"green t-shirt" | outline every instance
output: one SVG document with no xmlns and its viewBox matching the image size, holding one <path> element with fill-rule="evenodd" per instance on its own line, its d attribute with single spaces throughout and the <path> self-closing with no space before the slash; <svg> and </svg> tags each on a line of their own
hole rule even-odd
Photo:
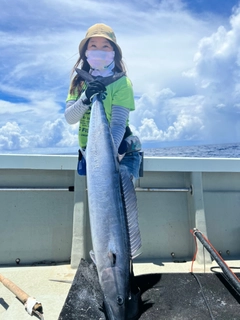
<svg viewBox="0 0 240 320">
<path fill-rule="evenodd" d="M 107 91 L 107 95 L 103 102 L 104 107 L 109 124 L 111 120 L 112 106 L 115 105 L 125 107 L 131 111 L 135 109 L 134 98 L 132 86 L 131 81 L 125 75 L 119 79 L 106 87 Z M 81 119 L 79 123 L 79 145 L 83 148 L 85 148 L 87 144 L 88 130 L 89 126 L 90 116 L 91 110 L 88 110 Z M 74 100 L 78 100 L 78 95 L 69 93 L 67 97 L 66 101 Z M 84 85 L 83 90 L 84 91 L 86 87 Z M 129 124 L 127 120 L 126 126 Z"/>
</svg>

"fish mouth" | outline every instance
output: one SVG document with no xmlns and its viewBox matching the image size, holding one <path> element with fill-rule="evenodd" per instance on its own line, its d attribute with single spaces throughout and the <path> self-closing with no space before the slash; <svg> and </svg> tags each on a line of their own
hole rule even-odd
<svg viewBox="0 0 240 320">
<path fill-rule="evenodd" d="M 109 301 L 109 299 L 105 298 L 104 301 L 104 305 L 105 313 L 107 317 L 107 320 L 125 320 L 126 318 L 126 310 L 124 300 L 123 298 L 118 296 L 116 300 L 116 303 L 113 303 L 113 301 Z M 120 301 L 120 305 L 119 303 Z"/>
<path fill-rule="evenodd" d="M 100 284 L 104 295 L 104 306 L 108 320 L 126 320 L 126 315 L 127 309 L 126 307 L 127 303 L 126 303 L 128 296 L 127 291 L 128 293 L 127 283 L 125 274 L 122 270 L 117 267 L 111 267 L 105 269 L 102 273 Z"/>
</svg>

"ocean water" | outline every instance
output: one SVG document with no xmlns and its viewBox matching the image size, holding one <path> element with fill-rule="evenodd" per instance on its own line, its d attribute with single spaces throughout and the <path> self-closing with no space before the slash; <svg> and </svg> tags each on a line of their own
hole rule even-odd
<svg viewBox="0 0 240 320">
<path fill-rule="evenodd" d="M 197 157 L 202 158 L 200 157 L 209 158 L 240 158 L 240 143 L 229 143 L 225 144 L 217 144 L 201 145 L 191 146 L 171 147 L 161 148 L 143 149 L 144 153 L 144 156 L 159 157 Z"/>
<path fill-rule="evenodd" d="M 153 148 L 142 148 L 142 151 L 144 151 L 144 156 L 159 157 L 187 157 L 210 158 L 240 158 L 240 143 L 229 143 L 225 144 L 216 144 L 200 145 L 171 147 Z M 58 148 L 42 148 L 14 150 L 9 153 L 9 150 L 5 151 L 0 150 L 0 154 L 23 154 L 27 155 L 31 154 L 52 155 L 78 155 L 78 147 L 64 148 Z"/>
</svg>

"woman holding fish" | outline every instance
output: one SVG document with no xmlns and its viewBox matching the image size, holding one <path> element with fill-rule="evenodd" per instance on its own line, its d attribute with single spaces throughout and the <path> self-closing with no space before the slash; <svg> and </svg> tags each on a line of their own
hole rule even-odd
<svg viewBox="0 0 240 320">
<path fill-rule="evenodd" d="M 70 125 L 79 122 L 79 144 L 87 163 L 87 179 L 89 211 L 93 251 L 91 257 L 97 268 L 99 282 L 104 296 L 104 305 L 109 320 L 115 320 L 136 319 L 139 309 L 140 293 L 134 281 L 132 266 L 132 259 L 137 255 L 141 245 L 141 240 L 138 222 L 137 200 L 133 183 L 135 179 L 139 178 L 139 170 L 141 159 L 139 152 L 141 145 L 139 139 L 133 135 L 128 124 L 130 111 L 134 110 L 134 97 L 131 83 L 126 74 L 124 65 L 122 61 L 122 53 L 112 29 L 104 24 L 96 24 L 88 29 L 86 36 L 79 44 L 79 58 L 74 67 L 77 73 L 72 80 L 66 103 L 65 118 Z"/>
<path fill-rule="evenodd" d="M 79 57 L 74 67 L 74 71 L 78 67 L 92 75 L 95 80 L 86 83 L 81 75 L 76 74 L 71 83 L 69 93 L 66 102 L 65 118 L 70 125 L 79 122 L 79 142 L 81 150 L 85 150 L 87 145 L 88 129 L 93 97 L 97 94 L 104 93 L 105 97 L 103 104 L 110 127 L 114 142 L 119 154 L 119 160 L 121 160 L 121 165 L 126 165 L 135 179 L 139 179 L 139 170 L 141 159 L 138 151 L 141 149 L 141 144 L 138 138 L 133 135 L 128 125 L 129 119 L 129 112 L 135 110 L 133 93 L 131 81 L 125 74 L 126 70 L 122 58 L 122 52 L 120 46 L 117 44 L 115 35 L 112 29 L 108 26 L 104 24 L 96 24 L 89 28 L 84 39 L 80 42 L 79 49 Z M 116 81 L 106 86 L 101 82 L 100 77 L 109 77 L 120 73 L 124 75 Z"/>
</svg>

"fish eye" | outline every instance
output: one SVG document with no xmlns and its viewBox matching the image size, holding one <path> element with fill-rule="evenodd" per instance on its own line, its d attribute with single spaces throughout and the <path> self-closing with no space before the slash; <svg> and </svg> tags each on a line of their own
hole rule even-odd
<svg viewBox="0 0 240 320">
<path fill-rule="evenodd" d="M 122 305 L 124 302 L 124 300 L 122 296 L 117 296 L 117 301 L 118 305 Z"/>
</svg>

